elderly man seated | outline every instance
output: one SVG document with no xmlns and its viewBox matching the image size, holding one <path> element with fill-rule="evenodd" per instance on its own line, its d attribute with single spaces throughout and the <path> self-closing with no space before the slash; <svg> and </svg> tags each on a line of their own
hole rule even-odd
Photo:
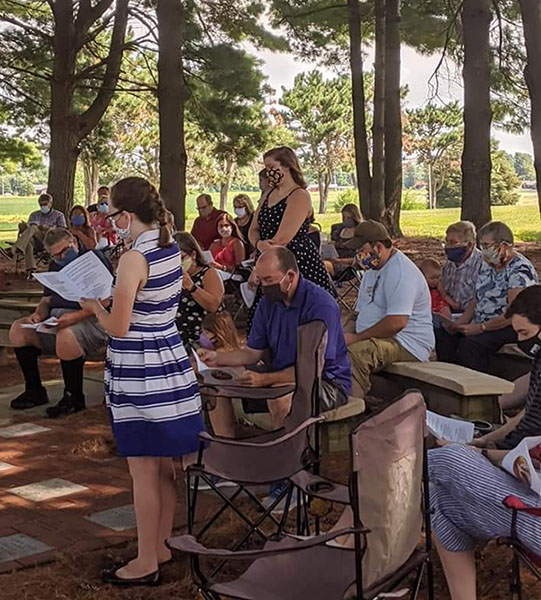
<svg viewBox="0 0 541 600">
<path fill-rule="evenodd" d="M 51 290 L 46 289 L 33 315 L 16 320 L 11 327 L 9 335 L 10 342 L 15 346 L 15 354 L 25 379 L 25 391 L 11 402 L 12 409 L 26 409 L 48 403 L 47 392 L 41 381 L 38 365 L 38 358 L 43 351 L 47 354 L 56 354 L 60 359 L 65 388 L 63 397 L 57 405 L 47 409 L 48 416 L 53 418 L 85 409 L 85 398 L 83 392 L 83 370 L 86 354 L 94 355 L 106 346 L 108 339 L 107 335 L 91 312 L 81 309 L 78 303 L 66 300 Z M 58 271 L 80 255 L 76 239 L 67 229 L 55 228 L 48 231 L 44 240 L 45 248 L 53 260 L 50 266 L 50 271 Z M 50 317 L 58 317 L 58 326 L 50 332 L 38 333 L 35 329 L 22 327 L 24 325 L 40 323 Z M 111 271 L 111 265 L 100 253 L 95 253 Z"/>
<path fill-rule="evenodd" d="M 382 224 L 369 220 L 358 225 L 353 238 L 343 244 L 359 252 L 356 259 L 367 271 L 363 277 L 359 292 L 356 310 L 358 314 L 354 333 L 345 334 L 352 367 L 353 395 L 365 397 L 371 386 L 370 375 L 397 361 L 427 361 L 434 344 L 430 293 L 427 283 L 420 271 L 412 261 L 394 247 L 387 231 Z"/>
<path fill-rule="evenodd" d="M 257 308 L 246 348 L 235 352 L 219 352 L 200 350 L 201 359 L 211 366 L 252 366 L 263 360 L 266 354 L 270 354 L 270 369 L 265 372 L 248 369 L 239 382 L 244 384 L 262 387 L 280 384 L 294 383 L 294 366 L 297 350 L 297 330 L 300 325 L 317 320 L 325 322 L 328 337 L 323 374 L 321 406 L 328 410 L 347 403 L 351 388 L 351 371 L 340 321 L 340 313 L 337 303 L 328 292 L 301 277 L 296 260 L 292 252 L 284 247 L 277 246 L 262 253 L 255 266 L 256 274 L 262 286 L 263 297 Z M 290 410 L 291 396 L 268 401 L 268 407 L 275 427 L 280 427 Z M 225 428 L 230 432 L 232 414 L 229 410 L 229 423 L 224 422 L 224 410 L 210 412 L 212 425 L 218 434 Z"/>
<path fill-rule="evenodd" d="M 468 221 L 460 221 L 449 226 L 446 231 L 444 251 L 447 259 L 442 271 L 442 280 L 440 286 L 440 291 L 444 299 L 454 312 L 460 312 L 464 311 L 474 296 L 475 287 L 480 269 L 482 265 L 482 253 L 476 246 L 476 230 L 474 224 Z"/>
<path fill-rule="evenodd" d="M 537 283 L 537 274 L 531 262 L 513 248 L 513 234 L 509 227 L 501 222 L 490 222 L 479 231 L 478 238 L 484 260 L 475 287 L 475 294 L 463 314 L 449 327 L 436 330 L 436 349 L 439 360 L 458 364 L 479 371 L 488 372 L 491 358 L 503 345 L 517 342 L 517 336 L 505 314 L 506 309 L 523 289 Z"/>
<path fill-rule="evenodd" d="M 63 213 L 53 208 L 53 200 L 51 195 L 44 193 L 39 196 L 38 201 L 40 209 L 31 213 L 27 222 L 21 222 L 19 225 L 19 234 L 17 240 L 9 250 L 4 250 L 2 253 L 12 260 L 15 257 L 14 252 L 21 252 L 25 257 L 25 266 L 27 274 L 30 275 L 36 268 L 34 253 L 34 249 L 42 247 L 44 238 L 48 230 L 53 227 L 66 227 L 66 221 Z"/>
<path fill-rule="evenodd" d="M 210 194 L 201 194 L 196 199 L 197 208 L 199 215 L 195 220 L 192 227 L 191 233 L 204 251 L 209 250 L 210 246 L 214 240 L 218 238 L 218 234 L 217 225 L 219 220 L 224 213 L 224 211 L 216 209 L 213 204 Z"/>
</svg>

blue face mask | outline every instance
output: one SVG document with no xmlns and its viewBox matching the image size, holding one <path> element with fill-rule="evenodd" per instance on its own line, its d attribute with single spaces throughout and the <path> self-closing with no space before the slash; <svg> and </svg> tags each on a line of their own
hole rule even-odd
<svg viewBox="0 0 541 600">
<path fill-rule="evenodd" d="M 459 263 L 463 261 L 466 256 L 467 252 L 467 246 L 461 246 L 455 247 L 445 248 L 445 253 L 448 260 L 454 263 Z"/>
<path fill-rule="evenodd" d="M 48 205 L 41 205 L 40 207 L 40 211 L 44 214 L 48 214 L 51 210 L 51 207 Z"/>
<path fill-rule="evenodd" d="M 200 336 L 199 337 L 199 345 L 203 348 L 209 350 L 213 350 L 214 346 L 213 342 L 209 339 L 205 332 L 201 332 Z"/>
<path fill-rule="evenodd" d="M 56 257 L 55 262 L 62 267 L 66 266 L 68 264 L 72 261 L 78 256 L 79 252 L 75 248 L 71 247 L 69 247 L 69 248 L 65 253 L 63 257 L 64 258 L 57 258 Z"/>
<path fill-rule="evenodd" d="M 108 204 L 106 203 L 102 203 L 98 204 L 98 210 L 99 212 L 104 214 L 108 213 Z"/>
<path fill-rule="evenodd" d="M 349 228 L 350 228 L 354 227 L 356 223 L 355 223 L 354 219 L 349 217 L 344 219 L 343 222 L 344 227 Z"/>
<path fill-rule="evenodd" d="M 85 216 L 83 215 L 73 215 L 71 218 L 71 222 L 74 227 L 79 227 L 84 225 L 85 223 Z"/>
</svg>

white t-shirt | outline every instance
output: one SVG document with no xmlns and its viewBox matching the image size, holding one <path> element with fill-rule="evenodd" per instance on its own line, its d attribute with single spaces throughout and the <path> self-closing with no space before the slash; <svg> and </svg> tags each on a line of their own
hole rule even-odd
<svg viewBox="0 0 541 600">
<path fill-rule="evenodd" d="M 409 319 L 406 327 L 393 337 L 404 348 L 421 361 L 427 361 L 435 343 L 432 320 L 431 301 L 428 285 L 422 274 L 415 264 L 401 252 L 397 250 L 380 270 L 369 270 L 364 274 L 360 288 L 356 309 L 358 316 L 356 322 L 356 333 L 361 332 L 373 326 L 387 316 L 407 315 Z"/>
</svg>

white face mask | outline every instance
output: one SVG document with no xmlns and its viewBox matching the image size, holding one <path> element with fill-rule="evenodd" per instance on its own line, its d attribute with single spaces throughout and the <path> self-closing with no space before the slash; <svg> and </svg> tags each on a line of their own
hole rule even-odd
<svg viewBox="0 0 541 600">
<path fill-rule="evenodd" d="M 237 217 L 242 218 L 246 216 L 246 209 L 241 207 L 242 208 L 235 208 L 234 211 L 237 216 Z"/>
<path fill-rule="evenodd" d="M 112 221 L 113 228 L 115 231 L 122 239 L 127 240 L 131 239 L 131 233 L 130 229 L 131 219 L 128 215 L 129 222 L 127 227 L 125 228 L 120 228 L 116 225 L 116 221 L 113 219 L 111 219 Z"/>
</svg>

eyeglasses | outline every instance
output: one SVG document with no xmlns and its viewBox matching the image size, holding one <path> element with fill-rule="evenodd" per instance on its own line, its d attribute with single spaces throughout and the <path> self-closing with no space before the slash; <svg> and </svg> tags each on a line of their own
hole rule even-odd
<svg viewBox="0 0 541 600">
<path fill-rule="evenodd" d="M 113 219 L 118 216 L 125 211 L 121 210 L 119 210 L 109 214 L 109 215 L 105 218 L 110 220 Z"/>
<path fill-rule="evenodd" d="M 491 248 L 495 249 L 500 247 L 503 242 L 492 242 L 488 243 L 480 243 L 479 245 L 482 251 L 483 250 L 489 249 Z"/>
<path fill-rule="evenodd" d="M 64 258 L 68 250 L 70 249 L 71 245 L 69 242 L 61 251 L 53 254 L 54 253 L 49 253 L 51 257 L 55 260 Z"/>
</svg>

